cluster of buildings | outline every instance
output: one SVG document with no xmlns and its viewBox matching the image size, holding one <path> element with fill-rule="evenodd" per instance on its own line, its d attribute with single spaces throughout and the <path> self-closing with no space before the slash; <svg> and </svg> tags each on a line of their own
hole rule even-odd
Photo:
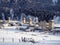
<svg viewBox="0 0 60 45">
<path fill-rule="evenodd" d="M 21 17 L 20 21 L 12 20 L 11 20 L 9 16 L 8 23 L 12 23 L 13 21 L 13 23 L 17 22 L 17 24 L 20 23 L 18 24 L 22 24 L 17 26 L 21 26 L 19 27 L 23 30 L 44 30 L 42 31 L 47 30 L 53 30 L 54 28 L 54 20 L 50 20 L 48 24 L 46 21 L 40 21 L 40 23 L 38 17 L 34 17 L 29 15 L 25 17 L 24 15 L 21 15 Z M 27 29 L 27 27 L 28 27 L 28 28 Z"/>
<path fill-rule="evenodd" d="M 25 28 L 26 26 L 33 27 L 35 29 L 35 28 L 42 29 L 42 30 L 53 30 L 54 29 L 54 20 L 50 20 L 48 23 L 46 21 L 41 21 L 39 22 L 39 20 L 38 17 L 35 17 L 30 15 L 25 15 L 24 13 L 22 13 L 25 8 L 26 10 L 28 9 L 29 10 L 31 8 L 33 9 L 34 12 L 37 9 L 39 10 L 41 5 L 42 6 L 43 5 L 43 8 L 45 4 L 48 4 L 48 3 L 45 2 L 45 1 L 39 0 L 37 1 L 37 0 L 0 0 L 0 3 L 1 5 L 0 5 L 0 8 L 1 10 L 0 11 L 4 12 L 2 13 L 3 20 L 2 21 L 0 20 L 0 22 L 4 22 L 5 21 L 6 23 L 11 24 L 13 22 L 14 25 L 15 25 L 16 28 L 16 25 L 15 24 L 18 22 L 19 24 L 21 24 L 21 25 L 17 25 L 20 26 L 19 29 L 20 27 L 25 25 Z M 49 0 L 50 2 L 49 4 L 52 3 L 55 5 L 58 2 L 58 0 Z M 8 17 L 8 14 L 9 14 L 10 17 L 9 18 L 8 21 L 6 22 L 5 17 Z M 19 15 L 22 15 L 20 16 L 21 17 L 20 20 L 18 20 L 19 19 Z M 18 17 L 16 13 L 18 13 Z M 6 25 L 5 23 L 2 24 Z M 14 19 L 16 17 L 17 19 Z M 41 2 L 42 4 L 40 5 Z M 4 10 L 6 11 L 5 13 Z M 44 5 L 43 3 L 45 3 Z M 39 8 L 37 6 L 39 6 Z M 8 14 L 6 14 L 8 12 Z M 7 27 L 9 27 L 8 25 Z M 44 2 L 42 3 L 42 2 Z M 4 3 L 2 4 L 2 3 Z M 36 7 L 34 8 L 34 7 Z M 2 9 L 2 8 L 4 8 Z M 15 12 L 15 11 L 17 11 Z M 16 16 L 15 15 L 16 14 Z M 55 20 L 55 21 L 57 21 Z M 48 2 L 48 1 L 47 1 Z M 22 11 L 22 12 L 21 11 Z M 20 13 L 21 12 L 21 13 Z M 6 14 L 6 15 L 5 15 Z M 7 16 L 6 16 L 7 15 Z M 15 16 L 15 17 L 14 17 Z M 57 19 L 57 18 L 56 18 Z M 5 26 L 6 27 L 6 26 Z M 11 26 L 10 27 L 11 27 Z"/>
<path fill-rule="evenodd" d="M 13 31 L 13 29 L 17 30 L 15 29 L 20 30 L 24 30 L 25 32 L 25 30 L 29 31 L 33 31 L 37 30 L 42 31 L 55 31 L 53 30 L 58 31 L 60 30 L 60 29 L 57 28 L 60 28 L 60 25 L 59 27 L 60 23 L 58 24 L 57 22 L 57 24 L 54 22 L 58 20 L 53 19 L 55 20 L 50 20 L 49 22 L 43 21 L 39 21 L 39 19 L 40 18 L 29 15 L 25 15 L 24 13 L 22 13 L 20 19 L 21 20 L 13 20 L 14 17 L 10 18 L 12 17 L 9 17 L 8 20 L 0 20 L 0 28 L 2 29 L 12 29 Z M 56 17 L 56 19 L 57 19 L 57 18 Z M 4 28 L 2 28 L 2 27 L 3 27 Z"/>
<path fill-rule="evenodd" d="M 31 25 L 40 23 L 39 22 L 38 17 L 35 17 L 30 15 L 26 15 L 26 16 L 25 18 L 22 14 L 21 16 L 21 20 L 22 24 L 26 24 L 29 23 Z"/>
</svg>

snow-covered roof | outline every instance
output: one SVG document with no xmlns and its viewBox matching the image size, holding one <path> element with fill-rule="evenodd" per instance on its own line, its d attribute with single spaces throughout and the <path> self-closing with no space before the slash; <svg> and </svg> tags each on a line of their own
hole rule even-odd
<svg viewBox="0 0 60 45">
<path fill-rule="evenodd" d="M 60 24 L 55 24 L 54 27 L 60 27 Z"/>
</svg>

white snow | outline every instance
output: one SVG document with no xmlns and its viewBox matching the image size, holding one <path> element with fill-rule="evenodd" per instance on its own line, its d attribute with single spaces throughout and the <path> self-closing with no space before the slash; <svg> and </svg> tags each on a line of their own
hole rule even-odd
<svg viewBox="0 0 60 45">
<path fill-rule="evenodd" d="M 13 44 L 18 43 L 19 45 L 21 43 L 23 45 L 23 43 L 26 45 L 29 44 L 27 45 L 32 45 L 30 44 L 34 45 L 38 45 L 40 42 L 40 44 L 43 43 L 43 44 L 48 43 L 46 44 L 51 43 L 58 43 L 56 44 L 60 43 L 60 36 L 57 36 L 52 34 L 41 32 L 25 32 L 18 30 L 6 30 L 0 29 L 0 43 L 1 41 L 3 45 L 3 43 L 7 44 L 6 43 L 10 44 L 8 43 Z M 35 44 L 34 44 L 30 41 L 35 41 L 37 43 Z M 22 41 L 23 38 L 24 40 L 24 37 L 26 42 L 23 42 Z M 16 45 L 17 45 L 18 44 L 16 44 Z"/>
<path fill-rule="evenodd" d="M 55 24 L 54 27 L 60 27 L 60 24 Z"/>
</svg>

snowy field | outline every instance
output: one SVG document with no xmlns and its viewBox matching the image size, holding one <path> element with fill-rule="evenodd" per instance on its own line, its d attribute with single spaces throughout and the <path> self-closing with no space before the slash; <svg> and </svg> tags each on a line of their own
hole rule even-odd
<svg viewBox="0 0 60 45">
<path fill-rule="evenodd" d="M 22 42 L 18 43 L 0 43 L 0 45 L 60 45 L 60 43 L 34 43 L 36 44 L 25 42 Z"/>
<path fill-rule="evenodd" d="M 52 33 L 40 32 L 25 32 L 18 30 L 6 30 L 0 29 L 0 45 L 60 45 L 60 32 L 58 36 L 58 34 L 53 35 Z"/>
</svg>

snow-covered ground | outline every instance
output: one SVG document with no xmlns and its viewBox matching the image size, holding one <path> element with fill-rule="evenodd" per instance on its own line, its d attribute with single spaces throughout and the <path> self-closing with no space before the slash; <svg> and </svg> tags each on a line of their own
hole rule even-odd
<svg viewBox="0 0 60 45">
<path fill-rule="evenodd" d="M 59 45 L 60 41 L 60 35 L 56 34 L 56 35 L 51 34 L 53 33 L 40 32 L 25 32 L 18 30 L 6 30 L 0 29 L 0 45 L 42 45 L 40 44 L 45 45 Z M 60 33 L 59 32 L 59 34 L 60 34 Z"/>
</svg>

